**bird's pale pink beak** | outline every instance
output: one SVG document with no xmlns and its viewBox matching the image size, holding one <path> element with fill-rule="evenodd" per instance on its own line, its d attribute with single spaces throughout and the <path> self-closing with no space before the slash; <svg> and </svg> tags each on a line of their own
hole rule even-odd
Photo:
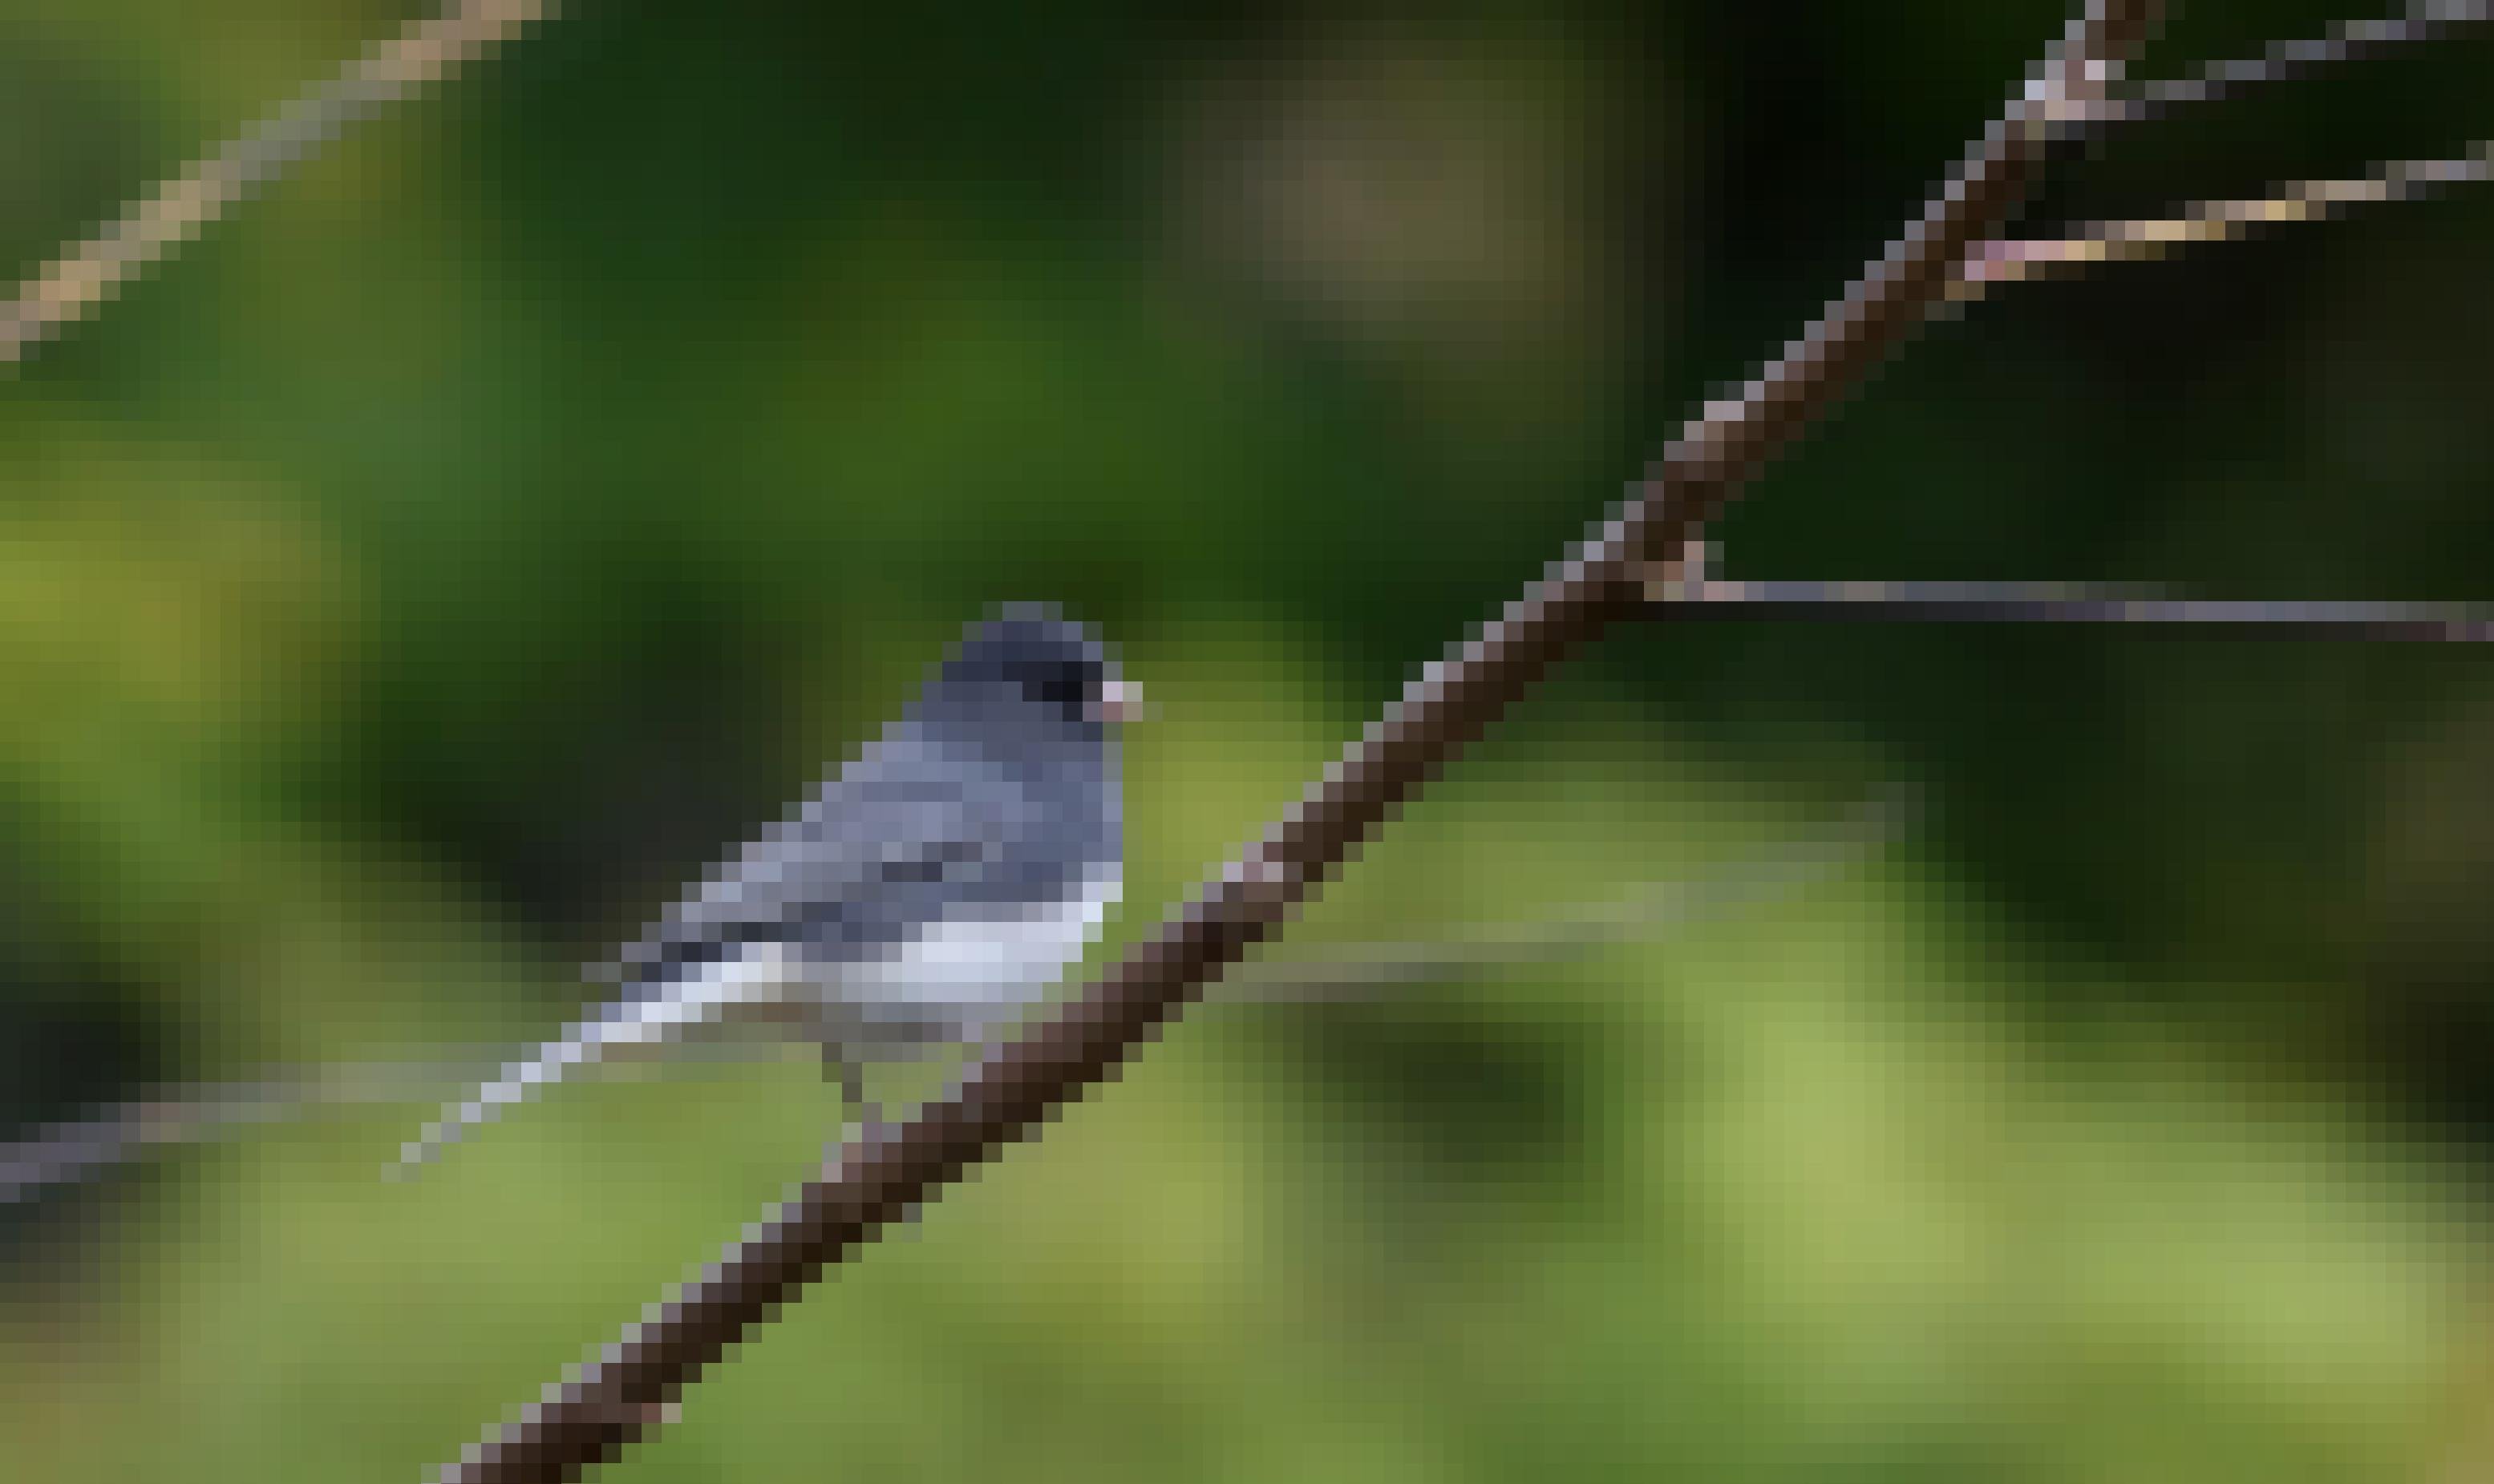
<svg viewBox="0 0 2494 1484">
<path fill-rule="evenodd" d="M 1095 719 L 1110 723 L 1124 723 L 1142 719 L 1149 713 L 1140 683 L 1120 678 L 1111 678 L 1104 682 L 1093 710 Z"/>
</svg>

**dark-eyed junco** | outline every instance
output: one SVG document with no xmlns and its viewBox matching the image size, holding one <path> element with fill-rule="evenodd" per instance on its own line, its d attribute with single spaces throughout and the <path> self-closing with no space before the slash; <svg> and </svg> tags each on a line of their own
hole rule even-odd
<svg viewBox="0 0 2494 1484">
<path fill-rule="evenodd" d="M 1122 888 L 1122 827 L 1115 725 L 1133 713 L 1138 696 L 1087 630 L 1043 607 L 1016 606 L 972 628 L 898 721 L 794 813 L 716 871 L 602 974 L 624 984 L 624 995 L 452 1107 L 403 1149 L 400 1168 L 411 1167 L 534 1090 L 621 1047 L 665 1045 L 699 1027 L 749 1017 L 788 1020 L 822 1046 L 826 1066 L 857 1101 L 861 1064 L 937 1045 L 973 1041 L 1045 993 L 1097 934 Z"/>
</svg>

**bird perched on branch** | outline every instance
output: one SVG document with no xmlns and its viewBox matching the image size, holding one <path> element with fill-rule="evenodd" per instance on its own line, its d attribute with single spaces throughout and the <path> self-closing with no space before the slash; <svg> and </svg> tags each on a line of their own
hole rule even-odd
<svg viewBox="0 0 2494 1484">
<path fill-rule="evenodd" d="M 622 983 L 624 995 L 450 1107 L 403 1150 L 399 1169 L 410 1170 L 513 1103 L 617 1049 L 664 1045 L 707 1025 L 756 1019 L 786 1021 L 821 1046 L 827 1072 L 861 1108 L 863 1065 L 928 1046 L 974 1041 L 1043 995 L 1096 937 L 1122 885 L 1121 802 L 1115 728 L 1135 713 L 1141 697 L 1086 629 L 1041 606 L 1013 606 L 970 629 L 905 713 L 800 808 L 710 876 L 598 976 Z"/>
</svg>

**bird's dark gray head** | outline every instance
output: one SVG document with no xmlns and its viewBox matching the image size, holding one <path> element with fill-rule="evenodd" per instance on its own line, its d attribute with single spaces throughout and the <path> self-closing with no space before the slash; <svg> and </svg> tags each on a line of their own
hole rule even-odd
<svg viewBox="0 0 2494 1484">
<path fill-rule="evenodd" d="M 983 752 L 1042 753 L 1100 743 L 1111 725 L 1133 714 L 1134 690 L 1088 630 L 1042 605 L 1013 605 L 973 628 L 930 681 L 919 707 L 920 720 L 956 742 L 975 740 Z"/>
</svg>

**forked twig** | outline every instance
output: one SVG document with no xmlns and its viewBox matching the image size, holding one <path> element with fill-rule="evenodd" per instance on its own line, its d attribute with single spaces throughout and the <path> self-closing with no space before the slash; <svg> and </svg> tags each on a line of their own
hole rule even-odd
<svg viewBox="0 0 2494 1484">
<path fill-rule="evenodd" d="M 2050 238 L 2009 238 L 1984 244 L 1969 255 L 1952 298 L 1969 303 L 2003 284 L 2023 282 L 2114 262 L 2160 258 L 2178 246 L 2240 239 L 2254 228 L 2329 219 L 2347 207 L 2417 200 L 2454 184 L 2483 184 L 2494 172 L 2494 141 L 2479 141 L 2458 158 L 2383 162 L 2358 178 L 2289 182 L 2259 197 L 2196 202 L 2160 217 L 2085 224 Z M 2256 56 L 2213 63 L 2186 76 L 2156 81 L 2066 109 L 2056 124 L 2055 138 L 2098 140 L 2117 128 L 2163 119 L 2179 109 L 2238 99 L 2250 91 L 2314 76 L 2331 68 L 2387 58 L 2494 26 L 2494 0 L 2422 0 L 2402 15 L 2339 24 L 2321 37 L 2276 43 Z"/>
<path fill-rule="evenodd" d="M 2469 30 L 2494 24 L 2494 0 L 2423 0 L 2400 15 L 2342 23 L 2320 37 L 2277 42 L 2255 56 L 2213 63 L 2187 76 L 2144 83 L 2124 96 L 2110 97 L 2076 111 L 2070 121 L 2072 128 L 2092 134 L 2108 128 L 2160 120 L 2179 109 L 2236 99 L 2258 88 L 2307 78 L 2334 67 L 2383 59 L 2465 36 Z"/>
</svg>

